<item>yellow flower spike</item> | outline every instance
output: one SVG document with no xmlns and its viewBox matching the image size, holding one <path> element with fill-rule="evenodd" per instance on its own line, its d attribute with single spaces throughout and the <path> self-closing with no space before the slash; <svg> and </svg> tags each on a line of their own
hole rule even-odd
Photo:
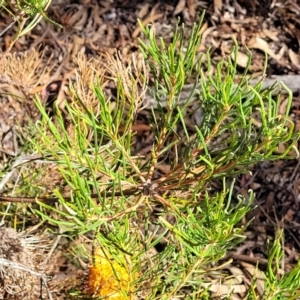
<svg viewBox="0 0 300 300">
<path fill-rule="evenodd" d="M 94 298 L 118 300 L 130 300 L 134 298 L 130 297 L 132 285 L 132 280 L 130 272 L 130 267 L 127 262 L 122 256 L 122 264 L 116 261 L 109 252 L 101 247 L 97 247 L 94 252 L 93 265 L 88 268 L 88 272 L 87 277 L 85 284 L 85 293 L 90 296 Z"/>
</svg>

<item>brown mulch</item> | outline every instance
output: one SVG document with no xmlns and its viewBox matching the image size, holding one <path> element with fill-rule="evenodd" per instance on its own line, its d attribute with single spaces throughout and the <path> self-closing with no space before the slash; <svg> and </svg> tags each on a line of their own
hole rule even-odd
<svg viewBox="0 0 300 300">
<path fill-rule="evenodd" d="M 137 17 L 145 24 L 152 24 L 155 28 L 157 36 L 162 36 L 167 42 L 171 39 L 174 28 L 180 17 L 180 23 L 184 23 L 188 33 L 205 8 L 206 12 L 202 27 L 203 40 L 199 51 L 204 53 L 210 48 L 213 65 L 230 53 L 234 45 L 233 36 L 240 47 L 238 55 L 238 70 L 242 72 L 247 62 L 247 48 L 252 52 L 252 61 L 249 70 L 254 77 L 260 77 L 264 69 L 265 51 L 268 55 L 267 66 L 267 77 L 274 75 L 300 75 L 300 5 L 297 0 L 266 0 L 262 1 L 230 0 L 201 1 L 193 0 L 173 0 L 165 1 L 147 0 L 141 1 L 103 0 L 99 1 L 89 0 L 68 1 L 54 0 L 48 11 L 48 16 L 57 23 L 62 24 L 62 29 L 48 22 L 43 21 L 30 32 L 15 43 L 13 50 L 18 53 L 29 52 L 34 49 L 41 53 L 41 62 L 29 54 L 31 64 L 35 63 L 37 72 L 30 78 L 17 77 L 26 66 L 22 62 L 18 69 L 10 70 L 8 64 L 5 69 L 11 81 L 4 80 L 0 73 L 0 167 L 4 167 L 6 162 L 18 152 L 19 147 L 14 127 L 19 124 L 26 124 L 28 116 L 36 118 L 32 108 L 17 100 L 26 97 L 30 100 L 36 92 L 48 102 L 52 93 L 59 101 L 65 97 L 60 94 L 64 87 L 74 79 L 74 69 L 77 65 L 75 57 L 80 53 L 88 57 L 102 57 L 104 61 L 106 53 L 114 54 L 117 48 L 125 63 L 131 60 L 132 53 L 139 57 L 138 46 L 138 38 L 142 37 L 137 21 Z M 300 215 L 299 211 L 300 193 L 300 159 L 273 162 L 265 162 L 253 167 L 250 174 L 238 176 L 235 192 L 247 195 L 249 188 L 256 192 L 255 208 L 247 217 L 248 221 L 256 216 L 246 232 L 247 238 L 244 243 L 229 253 L 224 269 L 230 275 L 242 272 L 250 281 L 254 271 L 251 267 L 259 263 L 263 270 L 266 265 L 268 239 L 272 241 L 280 228 L 284 228 L 285 271 L 289 270 L 298 262 L 300 250 Z M 300 129 L 300 91 L 294 90 L 293 103 L 291 110 L 291 118 L 296 124 L 297 129 Z M 13 27 L 0 37 L 2 52 L 6 50 L 15 32 Z M 3 9 L 0 13 L 0 32 L 13 20 Z M 136 124 L 136 129 L 144 135 L 149 135 L 150 130 L 141 113 L 140 123 Z M 140 142 L 138 151 L 144 155 L 150 152 L 147 142 Z M 68 270 L 66 259 L 60 259 L 64 269 Z M 57 269 L 59 279 L 67 272 Z M 114 92 L 108 85 L 107 92 L 113 96 Z M 149 141 L 145 136 L 141 141 Z M 68 272 L 73 272 L 71 265 Z"/>
</svg>

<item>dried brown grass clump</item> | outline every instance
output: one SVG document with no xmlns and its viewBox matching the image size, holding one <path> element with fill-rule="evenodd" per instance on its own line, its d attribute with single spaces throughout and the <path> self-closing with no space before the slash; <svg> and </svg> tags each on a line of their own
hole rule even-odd
<svg viewBox="0 0 300 300">
<path fill-rule="evenodd" d="M 0 246 L 0 299 L 20 299 L 25 300 L 38 299 L 43 294 L 41 284 L 45 285 L 43 288 L 46 293 L 47 287 L 46 277 L 44 274 L 37 271 L 37 266 L 39 262 L 34 249 L 32 247 L 33 240 L 24 238 L 23 233 L 17 233 L 13 228 L 0 227 L 0 234 L 1 241 Z M 38 242 L 36 238 L 34 242 Z"/>
<path fill-rule="evenodd" d="M 21 102 L 21 107 L 30 117 L 35 118 L 38 113 L 32 101 L 36 93 L 42 89 L 44 85 L 48 83 L 50 79 L 50 74 L 53 68 L 49 61 L 43 61 L 43 54 L 33 50 L 32 51 L 23 53 L 11 53 L 4 57 L 0 65 L 0 89 L 1 87 L 0 99 L 7 97 L 10 102 Z"/>
</svg>

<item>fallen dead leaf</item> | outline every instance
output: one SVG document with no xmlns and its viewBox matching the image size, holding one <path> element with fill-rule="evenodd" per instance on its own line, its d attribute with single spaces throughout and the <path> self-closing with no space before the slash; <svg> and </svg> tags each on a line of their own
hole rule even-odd
<svg viewBox="0 0 300 300">
<path fill-rule="evenodd" d="M 289 222 L 293 221 L 295 213 L 296 213 L 295 210 L 291 209 L 288 209 L 288 210 L 285 215 L 284 218 L 287 222 Z"/>
<path fill-rule="evenodd" d="M 140 10 L 137 13 L 137 18 L 140 19 L 144 19 L 142 18 L 146 17 L 147 14 L 149 9 L 150 4 L 149 3 L 145 3 L 147 4 L 142 5 Z"/>
<path fill-rule="evenodd" d="M 207 288 L 208 288 L 209 291 L 215 293 L 219 296 L 233 293 L 237 293 L 242 294 L 246 292 L 246 290 L 247 290 L 245 285 L 227 285 L 216 282 L 214 283 L 205 283 L 201 284 L 202 287 Z"/>
<path fill-rule="evenodd" d="M 245 54 L 239 51 L 238 51 L 236 59 L 237 59 L 237 64 L 241 67 L 245 68 L 247 66 L 249 59 L 248 55 Z M 235 55 L 232 51 L 231 56 L 233 60 L 235 57 Z"/>
<path fill-rule="evenodd" d="M 210 27 L 204 30 L 202 35 L 201 44 L 202 45 L 206 45 L 207 41 L 207 37 L 216 29 L 216 26 L 211 26 L 213 27 Z M 206 22 L 202 27 L 202 28 L 206 28 L 208 26 Z"/>
<path fill-rule="evenodd" d="M 242 266 L 243 266 L 250 276 L 251 279 L 256 279 L 256 285 L 259 290 L 263 290 L 264 285 L 265 277 L 264 273 L 261 271 L 255 266 L 254 265 L 243 262 L 240 262 Z"/>
<path fill-rule="evenodd" d="M 174 17 L 175 16 L 179 14 L 185 9 L 186 5 L 186 0 L 180 0 L 177 5 L 173 13 Z"/>
<path fill-rule="evenodd" d="M 243 271 L 239 268 L 235 266 L 232 266 L 228 268 L 228 269 L 234 277 L 235 278 L 229 279 L 227 283 L 227 280 L 223 283 L 227 284 L 231 284 L 231 283 L 236 284 L 241 284 L 243 281 L 244 276 L 245 276 Z M 234 279 L 235 282 L 232 282 L 230 283 L 231 279 L 232 281 Z"/>
<path fill-rule="evenodd" d="M 222 0 L 214 0 L 214 12 L 217 14 L 219 14 L 221 10 L 223 5 Z"/>
<path fill-rule="evenodd" d="M 187 5 L 189 13 L 192 18 L 195 18 L 196 14 L 195 0 L 187 0 Z"/>
<path fill-rule="evenodd" d="M 298 68 L 300 68 L 299 59 L 300 61 L 299 56 L 300 55 L 298 55 L 291 49 L 289 49 L 288 52 L 289 57 L 292 63 Z"/>
<path fill-rule="evenodd" d="M 276 60 L 279 60 L 279 58 L 275 53 L 269 46 L 269 45 L 266 41 L 261 38 L 257 36 L 251 38 L 247 45 L 251 50 L 251 48 L 258 49 L 262 51 L 267 53 L 269 55 Z"/>
<path fill-rule="evenodd" d="M 278 35 L 278 32 L 274 31 L 270 31 L 270 30 L 264 28 L 262 31 L 265 35 L 267 37 L 274 41 L 279 41 L 279 39 L 277 35 Z"/>
</svg>

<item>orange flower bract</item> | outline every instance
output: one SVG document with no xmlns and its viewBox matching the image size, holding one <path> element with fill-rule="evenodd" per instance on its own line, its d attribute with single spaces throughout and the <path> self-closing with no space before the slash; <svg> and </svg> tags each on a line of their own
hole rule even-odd
<svg viewBox="0 0 300 300">
<path fill-rule="evenodd" d="M 88 268 L 88 272 L 87 277 L 85 284 L 85 293 L 93 297 L 102 299 L 123 300 L 127 300 L 134 299 L 130 297 L 131 284 L 132 280 L 129 267 L 127 262 L 122 256 L 122 263 L 118 262 L 113 258 L 109 252 L 98 246 L 95 251 L 93 259 L 93 264 Z"/>
</svg>

